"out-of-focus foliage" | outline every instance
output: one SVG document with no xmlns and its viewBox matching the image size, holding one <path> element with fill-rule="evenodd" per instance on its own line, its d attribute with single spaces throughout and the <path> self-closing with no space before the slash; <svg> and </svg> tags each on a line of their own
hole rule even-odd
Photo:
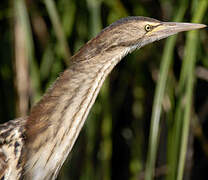
<svg viewBox="0 0 208 180">
<path fill-rule="evenodd" d="M 81 180 L 136 179 L 165 179 L 170 180 L 179 179 L 206 179 L 208 166 L 208 49 L 208 30 L 200 30 L 196 32 L 184 33 L 162 41 L 151 44 L 133 53 L 122 60 L 107 79 L 90 113 L 86 123 L 67 161 L 62 169 L 58 179 L 62 180 L 69 179 Z M 103 28 L 120 18 L 128 16 L 147 16 L 166 21 L 177 21 L 196 22 L 208 24 L 208 0 L 143 0 L 139 1 L 131 0 L 46 0 L 39 1 L 29 0 L 2 0 L 0 7 L 0 53 L 1 57 L 0 64 L 0 119 L 1 123 L 5 122 L 18 116 L 24 116 L 29 113 L 30 107 L 39 100 L 48 87 L 52 84 L 61 72 L 69 66 L 70 56 L 76 53 L 80 47 L 97 34 Z"/>
</svg>

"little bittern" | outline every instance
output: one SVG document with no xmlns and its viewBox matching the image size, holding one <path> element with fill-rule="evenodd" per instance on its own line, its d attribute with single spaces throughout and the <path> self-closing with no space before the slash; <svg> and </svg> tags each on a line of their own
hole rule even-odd
<svg viewBox="0 0 208 180">
<path fill-rule="evenodd" d="M 43 97 L 31 110 L 29 116 L 10 121 L 0 126 L 0 178 L 12 180 L 17 179 L 50 180 L 56 178 L 60 169 L 72 148 L 78 136 L 83 125 L 105 79 L 114 67 L 125 55 L 150 43 L 167 37 L 182 31 L 186 31 L 206 27 L 202 24 L 163 22 L 151 18 L 143 17 L 130 17 L 119 20 L 103 30 L 94 38 L 82 47 L 71 59 L 71 64 L 69 68 L 65 70 Z"/>
</svg>

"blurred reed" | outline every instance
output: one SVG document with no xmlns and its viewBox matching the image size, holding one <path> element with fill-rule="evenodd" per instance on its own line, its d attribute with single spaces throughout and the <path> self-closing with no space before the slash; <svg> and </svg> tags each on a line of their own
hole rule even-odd
<svg viewBox="0 0 208 180">
<path fill-rule="evenodd" d="M 196 95 L 194 89 L 199 86 L 196 78 L 201 76 L 198 71 L 195 78 L 195 69 L 199 69 L 198 64 L 205 72 L 208 67 L 207 31 L 200 31 L 187 33 L 186 42 L 184 46 L 184 35 L 172 37 L 165 41 L 153 44 L 141 49 L 125 58 L 114 70 L 104 84 L 70 157 L 63 167 L 58 179 L 98 179 L 129 179 L 133 180 L 140 179 L 159 179 L 176 180 L 187 179 L 194 174 L 198 165 L 194 160 L 194 156 L 186 157 L 189 152 L 199 153 L 203 157 L 207 157 L 203 153 L 207 154 L 207 138 L 205 132 L 207 128 L 202 127 L 208 115 L 206 110 L 208 97 L 204 95 L 208 90 L 206 83 L 199 87 Z M 65 68 L 70 64 L 70 57 L 84 44 L 102 29 L 119 18 L 131 15 L 141 15 L 168 21 L 187 21 L 208 23 L 207 17 L 207 0 L 156 1 L 90 0 L 58 0 L 31 1 L 23 0 L 9 1 L 3 0 L 0 9 L 1 36 L 0 53 L 2 57 L 0 64 L 0 117 L 2 122 L 14 116 L 16 105 L 23 108 L 15 115 L 25 115 L 31 105 L 38 101 L 45 91 Z M 192 144 L 188 145 L 189 132 L 192 138 L 196 137 L 200 142 L 198 148 L 203 149 L 199 151 Z M 15 95 L 11 81 L 15 81 L 17 94 Z M 16 76 L 11 67 L 13 59 Z M 194 99 L 198 99 L 200 103 L 196 104 Z M 14 54 L 10 55 L 14 45 Z M 12 24 L 11 20 L 15 22 L 13 26 L 7 24 Z M 197 178 L 203 177 L 203 172 Z M 189 163 L 193 166 L 186 167 Z M 194 127 L 189 129 L 190 124 Z"/>
</svg>

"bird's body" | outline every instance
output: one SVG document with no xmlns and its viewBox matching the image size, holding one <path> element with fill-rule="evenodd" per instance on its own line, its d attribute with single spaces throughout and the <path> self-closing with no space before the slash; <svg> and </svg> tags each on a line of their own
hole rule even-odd
<svg viewBox="0 0 208 180">
<path fill-rule="evenodd" d="M 25 133 L 25 129 L 24 127 L 26 123 L 26 118 L 17 118 L 19 119 L 12 120 L 8 122 L 1 125 L 0 126 L 0 179 L 11 179 L 18 179 L 21 175 L 23 168 L 21 160 L 21 154 L 25 144 L 25 139 L 24 135 Z"/>
<path fill-rule="evenodd" d="M 107 76 L 115 66 L 126 54 L 147 44 L 166 37 L 181 31 L 195 29 L 204 27 L 204 25 L 195 24 L 177 23 L 164 23 L 154 19 L 142 17 L 131 17 L 120 20 L 106 28 L 97 36 L 80 49 L 71 59 L 71 64 L 69 68 L 63 72 L 54 84 L 43 97 L 38 104 L 33 107 L 29 116 L 25 118 L 14 120 L 0 126 L 0 178 L 9 179 L 27 179 L 38 180 L 55 179 L 62 165 L 67 157 L 73 146 L 104 81 Z"/>
</svg>

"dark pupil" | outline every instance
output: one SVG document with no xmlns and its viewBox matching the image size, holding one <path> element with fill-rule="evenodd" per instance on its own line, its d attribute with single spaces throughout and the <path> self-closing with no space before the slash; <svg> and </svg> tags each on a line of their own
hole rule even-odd
<svg viewBox="0 0 208 180">
<path fill-rule="evenodd" d="M 150 26 L 146 26 L 146 29 L 149 30 L 150 30 Z"/>
</svg>

